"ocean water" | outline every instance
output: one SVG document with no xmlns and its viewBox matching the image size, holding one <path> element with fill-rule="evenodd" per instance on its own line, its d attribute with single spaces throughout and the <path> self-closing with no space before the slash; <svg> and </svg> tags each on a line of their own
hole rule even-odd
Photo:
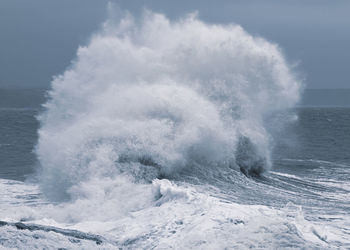
<svg viewBox="0 0 350 250">
<path fill-rule="evenodd" d="M 170 21 L 163 15 L 147 12 L 139 21 L 128 15 L 120 20 L 108 19 L 87 45 L 78 49 L 76 58 L 66 72 L 54 79 L 45 99 L 43 90 L 12 90 L 11 98 L 2 99 L 0 110 L 0 245 L 5 248 L 36 249 L 248 249 L 345 249 L 350 248 L 350 126 L 350 109 L 333 107 L 296 108 L 301 96 L 303 86 L 277 45 L 258 37 L 253 37 L 236 25 L 211 25 L 201 22 L 194 14 L 177 21 Z M 10 96 L 8 92 L 1 90 L 0 96 Z"/>
</svg>

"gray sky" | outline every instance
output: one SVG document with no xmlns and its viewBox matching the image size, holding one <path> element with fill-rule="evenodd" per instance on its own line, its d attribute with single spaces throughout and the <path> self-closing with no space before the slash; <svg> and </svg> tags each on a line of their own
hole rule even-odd
<svg viewBox="0 0 350 250">
<path fill-rule="evenodd" d="M 128 10 L 138 16 L 145 6 L 155 11 L 164 13 L 171 18 L 175 18 L 192 11 L 199 10 L 199 18 L 207 22 L 222 23 L 234 22 L 244 27 L 249 33 L 262 36 L 281 45 L 290 62 L 299 62 L 298 70 L 306 77 L 307 88 L 350 88 L 350 0 L 286 0 L 282 1 L 274 0 L 237 1 L 231 0 L 214 1 L 204 0 L 126 0 L 112 2 L 118 2 L 122 9 Z M 0 0 L 0 87 L 48 87 L 53 75 L 62 73 L 74 57 L 78 46 L 86 44 L 90 34 L 97 29 L 106 17 L 106 10 L 107 0 Z"/>
</svg>

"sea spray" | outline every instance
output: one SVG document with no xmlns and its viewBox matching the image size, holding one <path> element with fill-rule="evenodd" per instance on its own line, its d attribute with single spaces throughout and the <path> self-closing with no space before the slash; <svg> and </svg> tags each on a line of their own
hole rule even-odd
<svg viewBox="0 0 350 250">
<path fill-rule="evenodd" d="M 272 135 L 265 121 L 266 117 L 293 107 L 299 98 L 300 83 L 295 77 L 277 45 L 258 37 L 251 36 L 238 25 L 222 25 L 206 24 L 192 14 L 173 22 L 163 15 L 146 11 L 141 20 L 136 20 L 128 14 L 117 24 L 111 20 L 106 21 L 101 31 L 93 35 L 89 44 L 78 49 L 77 56 L 69 69 L 54 79 L 45 111 L 40 117 L 41 125 L 36 151 L 42 167 L 41 180 L 42 188 L 49 198 L 56 200 L 71 199 L 114 199 L 123 202 L 126 190 L 141 191 L 136 197 L 141 197 L 145 185 L 160 176 L 170 178 L 172 174 L 199 164 L 207 166 L 227 166 L 240 169 L 246 174 L 263 172 L 271 166 L 270 156 Z M 131 202 L 132 209 L 140 207 Z"/>
</svg>

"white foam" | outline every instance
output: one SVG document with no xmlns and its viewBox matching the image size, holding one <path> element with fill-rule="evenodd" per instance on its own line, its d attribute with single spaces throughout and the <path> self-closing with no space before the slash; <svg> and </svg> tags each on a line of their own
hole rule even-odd
<svg viewBox="0 0 350 250">
<path fill-rule="evenodd" d="M 238 25 L 211 25 L 202 22 L 193 14 L 176 21 L 170 21 L 164 15 L 146 12 L 140 21 L 127 15 L 117 23 L 112 19 L 107 20 L 102 30 L 94 35 L 88 45 L 79 48 L 76 59 L 68 70 L 54 80 L 49 94 L 50 100 L 45 104 L 46 110 L 40 117 L 41 125 L 37 152 L 42 168 L 42 189 L 52 199 L 59 200 L 86 195 L 86 185 L 81 184 L 92 179 L 102 179 L 107 176 L 112 178 L 137 167 L 137 163 L 145 161 L 160 173 L 168 176 L 177 171 L 195 164 L 235 166 L 235 151 L 240 136 L 246 137 L 251 149 L 249 155 L 244 155 L 239 167 L 261 171 L 270 167 L 271 135 L 263 120 L 275 112 L 281 112 L 293 106 L 299 99 L 300 82 L 296 80 L 277 45 L 258 37 L 251 36 Z M 98 193 L 103 191 L 97 184 L 89 191 Z M 80 195 L 78 187 L 84 187 Z"/>
<path fill-rule="evenodd" d="M 234 203 L 223 198 L 217 198 L 218 194 L 210 192 L 204 193 L 202 189 L 189 184 L 178 185 L 168 180 L 156 180 L 150 185 L 141 185 L 145 195 L 149 189 L 152 195 L 146 199 L 144 206 L 125 213 L 120 213 L 118 201 L 105 199 L 94 203 L 90 196 L 74 202 L 55 204 L 50 204 L 39 202 L 34 206 L 19 202 L 15 205 L 3 203 L 0 215 L 0 220 L 8 219 L 13 216 L 12 222 L 20 219 L 19 215 L 27 216 L 25 223 L 30 223 L 74 230 L 100 235 L 103 239 L 103 244 L 99 247 L 108 249 L 116 247 L 135 248 L 154 248 L 161 249 L 173 247 L 177 249 L 190 248 L 199 249 L 203 248 L 220 249 L 227 247 L 238 248 L 259 248 L 288 247 L 291 243 L 295 247 L 320 248 L 350 246 L 350 242 L 343 231 L 347 228 L 348 224 L 346 215 L 328 224 L 324 221 L 314 222 L 305 219 L 302 208 L 291 203 L 287 204 L 285 208 L 279 209 L 270 208 L 262 205 L 245 205 Z M 26 243 L 29 246 L 55 246 L 59 244 L 72 248 L 80 247 L 90 249 L 98 247 L 94 242 L 83 240 L 79 243 L 75 243 L 69 238 L 53 232 L 37 231 L 30 232 L 26 229 L 22 232 L 12 227 L 0 227 L 3 237 L 11 239 L 0 244 L 7 246 L 23 247 Z M 11 185 L 8 190 L 12 187 L 17 191 L 18 187 Z M 27 217 L 29 210 L 32 217 Z M 135 206 L 128 204 L 129 208 Z M 126 201 L 122 198 L 119 202 Z"/>
</svg>

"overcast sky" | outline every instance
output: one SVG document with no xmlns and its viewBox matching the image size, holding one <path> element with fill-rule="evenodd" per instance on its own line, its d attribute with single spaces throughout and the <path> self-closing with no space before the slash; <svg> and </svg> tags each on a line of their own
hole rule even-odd
<svg viewBox="0 0 350 250">
<path fill-rule="evenodd" d="M 346 0 L 285 0 L 281 1 L 275 0 L 238 1 L 230 0 L 217 1 L 201 0 L 127 0 L 117 1 L 122 9 L 126 10 L 138 16 L 144 7 L 166 14 L 169 18 L 177 18 L 189 12 L 198 10 L 200 19 L 210 23 L 236 23 L 241 25 L 251 34 L 262 36 L 280 45 L 290 62 L 299 62 L 298 70 L 306 77 L 307 88 L 350 88 L 350 1 Z M 78 46 L 86 44 L 91 33 L 97 30 L 106 17 L 107 0 L 0 0 L 0 87 L 48 87 L 53 76 L 63 72 L 75 55 Z"/>
</svg>

